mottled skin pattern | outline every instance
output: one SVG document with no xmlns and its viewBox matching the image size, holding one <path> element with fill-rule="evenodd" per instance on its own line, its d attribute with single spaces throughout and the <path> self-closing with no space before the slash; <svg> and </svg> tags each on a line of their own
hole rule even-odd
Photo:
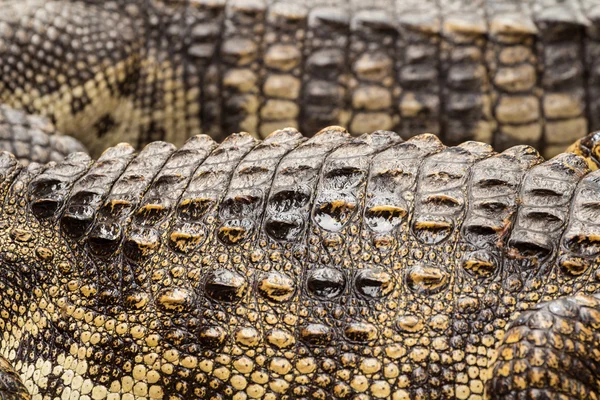
<svg viewBox="0 0 600 400">
<path fill-rule="evenodd" d="M 136 155 L 131 145 L 120 145 L 106 150 L 96 162 L 78 152 L 61 162 L 23 167 L 9 153 L 0 153 L 0 393 L 4 398 L 135 399 L 163 398 L 168 399 L 446 399 L 450 398 L 561 399 L 598 398 L 599 284 L 600 172 L 591 172 L 581 156 L 565 153 L 545 162 L 533 148 L 521 145 L 497 154 L 484 143 L 470 142 L 447 148 L 433 135 L 424 134 L 403 142 L 395 132 L 379 131 L 353 139 L 341 128 L 331 126 L 308 140 L 293 129 L 277 131 L 261 142 L 247 134 L 231 134 L 220 146 L 207 136 L 192 137 L 180 150 L 164 142 L 153 142 Z"/>
<path fill-rule="evenodd" d="M 189 137 L 203 132 L 220 141 L 231 132 L 247 131 L 261 138 L 278 128 L 294 127 L 309 135 L 328 125 L 343 125 L 356 135 L 379 129 L 392 129 L 407 137 L 423 132 L 437 133 L 449 145 L 473 139 L 493 143 L 498 150 L 524 143 L 533 145 L 547 156 L 557 154 L 575 140 L 600 127 L 600 34 L 600 7 L 597 0 L 203 0 L 5 0 L 0 2 L 0 103 L 50 117 L 60 132 L 77 137 L 97 157 L 106 147 L 126 140 L 139 148 L 153 140 L 164 140 L 180 145 Z"/>
</svg>

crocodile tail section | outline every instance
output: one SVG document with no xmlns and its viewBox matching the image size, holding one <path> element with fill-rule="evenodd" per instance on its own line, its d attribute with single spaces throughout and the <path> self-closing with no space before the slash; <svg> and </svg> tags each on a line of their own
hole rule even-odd
<svg viewBox="0 0 600 400">
<path fill-rule="evenodd" d="M 399 122 L 399 111 L 396 105 L 400 89 L 398 84 L 396 48 L 398 37 L 398 25 L 395 15 L 394 1 L 386 2 L 370 2 L 368 6 L 359 2 L 355 2 L 350 23 L 350 39 L 348 59 L 351 71 L 350 75 L 348 96 L 351 113 L 348 125 L 350 132 L 355 135 L 378 130 L 396 130 Z"/>
<path fill-rule="evenodd" d="M 490 77 L 492 112 L 497 122 L 494 132 L 494 145 L 497 150 L 503 150 L 511 146 L 522 144 L 538 146 L 542 139 L 544 126 L 541 110 L 541 85 L 538 78 L 538 53 L 536 49 L 538 30 L 535 24 L 529 2 L 508 0 L 502 1 L 486 0 L 485 4 L 489 28 L 489 36 L 486 52 L 487 64 Z"/>
<path fill-rule="evenodd" d="M 143 12 L 137 2 L 121 2 L 108 4 L 104 2 L 47 2 L 36 0 L 27 0 L 19 3 L 2 2 L 0 20 L 3 46 L 0 50 L 3 68 L 2 81 L 0 85 L 0 102 L 19 110 L 23 110 L 50 118 L 59 132 L 77 137 L 91 153 L 98 154 L 107 147 L 125 140 L 135 143 L 139 137 L 139 122 L 142 118 L 143 101 L 135 100 L 132 95 L 146 97 L 147 93 L 137 91 L 141 49 L 144 45 L 144 34 L 141 30 Z M 52 153 L 52 149 L 41 149 L 33 143 L 36 157 L 47 157 L 46 152 Z M 4 63 L 12 56 L 22 62 Z M 137 9 L 136 16 L 128 15 L 127 10 Z M 22 147 L 25 142 L 19 140 L 16 144 Z"/>
<path fill-rule="evenodd" d="M 397 104 L 400 116 L 399 133 L 406 138 L 424 132 L 435 134 L 441 137 L 442 127 L 440 123 L 441 114 L 440 89 L 440 45 L 441 11 L 439 1 L 435 0 L 414 0 L 410 1 L 402 0 L 396 0 L 395 17 L 398 21 L 397 61 L 396 70 L 400 91 L 397 97 Z"/>
<path fill-rule="evenodd" d="M 234 132 L 245 131 L 256 135 L 258 131 L 258 111 L 262 101 L 260 86 L 260 67 L 263 62 L 260 52 L 263 45 L 265 29 L 265 16 L 267 9 L 265 0 L 248 1 L 240 0 L 229 0 L 226 5 L 225 12 L 225 21 L 220 52 L 220 61 L 222 69 L 221 91 L 222 89 L 222 132 Z"/>
<path fill-rule="evenodd" d="M 586 117 L 587 87 L 584 60 L 584 48 L 585 28 L 591 23 L 583 13 L 579 2 L 545 1 L 536 0 L 532 3 L 533 17 L 539 31 L 539 41 L 537 55 L 542 93 L 541 110 L 545 122 L 543 135 L 544 155 L 549 156 L 557 154 L 574 141 L 588 134 L 588 123 Z"/>
<path fill-rule="evenodd" d="M 483 0 L 469 1 L 450 1 L 440 0 L 440 6 L 442 12 L 440 61 L 442 86 L 441 93 L 443 107 L 442 126 L 442 136 L 447 144 L 452 145 L 460 143 L 466 140 L 478 140 L 490 143 L 494 129 L 494 120 L 491 113 L 490 88 L 485 55 L 488 29 Z"/>
<path fill-rule="evenodd" d="M 316 132 L 329 125 L 336 125 L 347 126 L 349 118 L 347 99 L 349 74 L 347 55 L 350 39 L 350 11 L 346 1 L 335 1 L 332 6 L 320 5 L 314 7 L 309 11 L 307 25 L 307 33 L 304 48 L 304 67 L 302 77 L 300 127 L 301 132 Z"/>
<path fill-rule="evenodd" d="M 267 137 L 270 133 L 283 128 L 292 128 L 299 129 L 301 98 L 301 81 L 304 64 L 304 44 L 307 33 L 308 7 L 301 1 L 286 0 L 272 3 L 268 8 L 265 19 L 265 30 L 263 43 L 261 48 L 262 68 L 259 75 L 260 92 L 262 97 L 260 106 L 257 111 L 259 123 L 258 130 L 260 137 Z"/>
<path fill-rule="evenodd" d="M 598 100 L 600 95 L 600 72 L 595 67 L 600 61 L 600 6 L 596 0 L 580 0 L 581 10 L 590 23 L 585 28 L 584 59 L 585 68 L 587 75 L 586 89 L 587 93 L 587 105 L 588 131 L 596 131 L 600 129 L 600 101 Z"/>
</svg>

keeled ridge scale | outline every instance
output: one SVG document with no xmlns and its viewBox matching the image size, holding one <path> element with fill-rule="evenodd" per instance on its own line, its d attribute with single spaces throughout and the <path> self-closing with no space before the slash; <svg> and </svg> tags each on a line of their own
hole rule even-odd
<svg viewBox="0 0 600 400">
<path fill-rule="evenodd" d="M 344 336 L 349 340 L 363 343 L 374 341 L 380 334 L 374 325 L 356 321 L 347 323 L 337 329 L 328 326 L 324 323 L 328 315 L 344 311 L 335 305 L 344 302 L 351 294 L 349 282 L 351 266 L 355 263 L 356 252 L 353 251 L 353 246 L 357 245 L 361 226 L 360 216 L 365 200 L 367 179 L 369 174 L 372 156 L 402 140 L 396 133 L 387 131 L 377 131 L 370 134 L 366 134 L 352 140 L 330 153 L 323 164 L 312 208 L 307 232 L 308 250 L 303 267 L 309 297 L 303 305 L 309 314 L 316 308 L 320 308 L 323 299 L 332 300 L 321 317 L 312 323 L 301 325 L 301 334 L 309 344 L 333 346 L 338 335 Z"/>
<path fill-rule="evenodd" d="M 560 240 L 559 255 L 557 262 L 563 273 L 570 277 L 582 275 L 589 269 L 589 263 L 594 262 L 600 252 L 597 240 L 599 231 L 600 217 L 598 206 L 598 196 L 600 192 L 599 177 L 600 173 L 594 171 L 580 180 L 573 195 L 568 222 Z"/>
<path fill-rule="evenodd" d="M 63 161 L 57 162 L 54 166 L 35 178 L 30 184 L 29 190 L 30 206 L 35 215 L 40 219 L 48 218 L 56 215 L 64 205 L 75 182 L 87 171 L 91 164 L 91 160 L 88 154 L 82 153 L 72 153 L 66 157 Z"/>
<path fill-rule="evenodd" d="M 170 228 L 169 241 L 173 248 L 184 253 L 192 252 L 195 247 L 205 240 L 211 235 L 210 228 L 214 221 L 211 214 L 216 212 L 229 185 L 233 172 L 239 163 L 248 152 L 259 142 L 249 134 L 235 134 L 230 136 L 217 147 L 198 168 L 192 177 L 188 186 L 179 200 L 176 217 L 173 224 Z"/>
<path fill-rule="evenodd" d="M 410 216 L 414 197 L 411 192 L 416 189 L 418 172 L 423 159 L 445 148 L 436 136 L 426 134 L 413 137 L 405 142 L 394 145 L 378 154 L 373 159 L 367 185 L 367 191 L 363 225 L 363 230 L 368 230 L 374 235 L 383 235 L 393 232 L 401 222 Z"/>
<path fill-rule="evenodd" d="M 288 129 L 274 132 L 249 152 L 236 168 L 234 172 L 228 189 L 218 211 L 221 222 L 217 235 L 224 244 L 231 245 L 243 242 L 256 234 L 256 230 L 260 227 L 261 216 L 264 212 L 265 204 L 269 194 L 273 178 L 282 157 L 306 139 L 295 129 Z"/>
<path fill-rule="evenodd" d="M 71 237 L 81 237 L 86 232 L 94 221 L 96 214 L 115 182 L 120 176 L 134 156 L 134 148 L 126 143 L 107 149 L 82 177 L 74 185 L 61 217 L 61 225 L 65 233 Z"/>
<path fill-rule="evenodd" d="M 133 218 L 133 222 L 124 234 L 125 239 L 123 250 L 128 259 L 135 262 L 147 257 L 156 251 L 160 243 L 158 229 L 160 223 L 169 223 L 168 219 L 174 212 L 181 196 L 187 187 L 194 173 L 197 169 L 218 145 L 207 135 L 199 135 L 191 138 L 179 149 L 174 151 L 154 179 L 151 185 L 143 196 Z"/>
<path fill-rule="evenodd" d="M 162 142 L 153 142 L 147 146 L 134 158 L 114 184 L 104 203 L 97 214 L 96 221 L 87 237 L 88 246 L 92 254 L 102 257 L 107 257 L 111 255 L 117 250 L 125 230 L 143 195 L 148 189 L 156 176 L 175 149 L 173 145 Z"/>
<path fill-rule="evenodd" d="M 527 172 L 520 193 L 521 201 L 514 225 L 507 243 L 507 255 L 514 265 L 521 264 L 520 268 L 535 268 L 552 261 L 552 255 L 557 251 L 557 245 L 568 220 L 568 215 L 571 205 L 571 200 L 578 182 L 590 170 L 582 158 L 573 154 L 563 153 L 552 159 L 536 166 Z"/>
</svg>

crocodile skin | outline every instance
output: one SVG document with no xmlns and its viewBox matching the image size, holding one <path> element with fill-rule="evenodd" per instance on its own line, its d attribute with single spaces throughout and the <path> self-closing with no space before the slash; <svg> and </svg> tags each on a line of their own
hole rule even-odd
<svg viewBox="0 0 600 400">
<path fill-rule="evenodd" d="M 0 104 L 0 150 L 12 152 L 24 165 L 30 162 L 43 163 L 62 160 L 68 154 L 86 150 L 81 143 L 72 137 L 59 134 L 47 119 L 32 115 L 5 106 Z"/>
<path fill-rule="evenodd" d="M 11 398 L 114 399 L 161 398 L 168 399 L 485 399 L 598 399 L 599 284 L 600 171 L 591 172 L 582 156 L 565 153 L 546 161 L 530 146 L 516 146 L 498 154 L 487 144 L 471 141 L 447 148 L 432 134 L 422 134 L 403 142 L 395 132 L 379 131 L 353 138 L 342 128 L 332 126 L 307 139 L 292 128 L 276 131 L 261 142 L 247 133 L 230 135 L 219 145 L 206 135 L 192 137 L 179 149 L 165 142 L 152 142 L 138 153 L 125 143 L 106 150 L 96 162 L 84 153 L 73 153 L 58 163 L 21 165 L 8 153 L 0 153 L 0 396 Z"/>
<path fill-rule="evenodd" d="M 0 102 L 51 118 L 60 132 L 79 138 L 95 157 L 107 147 L 127 140 L 138 148 L 154 140 L 165 140 L 180 145 L 189 137 L 203 132 L 220 141 L 231 132 L 247 131 L 261 138 L 278 128 L 293 127 L 309 135 L 329 125 L 343 125 L 356 135 L 380 129 L 396 130 L 405 138 L 425 131 L 439 135 L 446 143 L 455 144 L 472 139 L 493 143 L 500 150 L 516 144 L 532 144 L 546 155 L 553 155 L 589 132 L 600 128 L 600 43 L 598 31 L 600 4 L 597 0 L 203 0 L 125 0 L 105 2 L 97 0 L 16 0 L 0 2 Z"/>
</svg>

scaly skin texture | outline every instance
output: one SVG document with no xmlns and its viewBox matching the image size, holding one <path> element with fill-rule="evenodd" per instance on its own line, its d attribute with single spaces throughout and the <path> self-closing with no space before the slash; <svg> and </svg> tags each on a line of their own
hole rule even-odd
<svg viewBox="0 0 600 400">
<path fill-rule="evenodd" d="M 0 3 L 0 102 L 51 118 L 59 131 L 79 138 L 96 157 L 107 147 L 126 140 L 139 148 L 153 140 L 166 140 L 180 145 L 189 137 L 203 132 L 221 141 L 230 132 L 247 131 L 261 138 L 278 128 L 295 127 L 307 135 L 331 124 L 346 126 L 354 135 L 379 129 L 393 129 L 405 137 L 424 132 L 436 133 L 449 145 L 472 139 L 493 143 L 498 150 L 524 143 L 536 146 L 547 156 L 556 154 L 591 130 L 600 129 L 600 43 L 598 31 L 600 10 L 595 0 L 317 0 L 124 0 L 107 2 L 96 0 L 13 0 Z"/>
<path fill-rule="evenodd" d="M 0 150 L 8 151 L 15 155 L 22 165 L 26 165 L 30 162 L 43 163 L 61 160 L 70 153 L 86 151 L 82 144 L 74 138 L 59 134 L 52 124 L 45 118 L 24 113 L 0 104 Z"/>
<path fill-rule="evenodd" d="M 565 153 L 545 162 L 533 148 L 519 145 L 498 154 L 480 141 L 445 148 L 434 135 L 421 135 L 404 142 L 394 132 L 380 131 L 353 139 L 341 128 L 331 126 L 308 140 L 293 129 L 276 131 L 261 143 L 248 134 L 233 134 L 219 145 L 205 135 L 192 138 L 180 150 L 164 142 L 153 142 L 136 155 L 129 144 L 110 148 L 95 162 L 80 152 L 59 163 L 21 167 L 9 153 L 0 153 L 0 356 L 0 393 L 7 398 L 30 398 L 113 399 L 254 399 L 437 399 L 493 398 L 598 399 L 598 348 L 600 316 L 598 253 L 600 172 L 590 172 L 583 157 Z"/>
</svg>

